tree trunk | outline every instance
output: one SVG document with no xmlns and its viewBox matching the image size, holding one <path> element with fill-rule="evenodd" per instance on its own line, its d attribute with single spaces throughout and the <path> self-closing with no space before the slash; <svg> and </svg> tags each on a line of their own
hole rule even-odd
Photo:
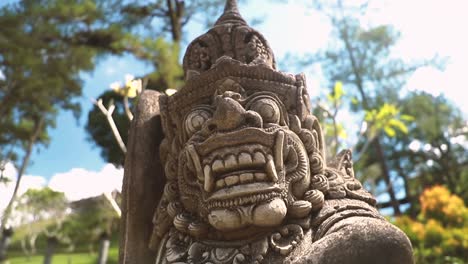
<svg viewBox="0 0 468 264">
<path fill-rule="evenodd" d="M 417 218 L 416 217 L 418 213 L 416 210 L 415 205 L 417 202 L 418 201 L 414 201 L 414 198 L 410 188 L 410 177 L 404 172 L 402 166 L 401 168 L 401 164 L 398 163 L 396 166 L 398 172 L 402 177 L 404 182 L 404 186 L 406 197 L 410 206 L 408 211 L 411 217 Z"/>
<path fill-rule="evenodd" d="M 0 230 L 5 230 L 7 223 L 8 219 L 10 216 L 12 209 L 13 203 L 16 198 L 17 194 L 21 181 L 23 175 L 29 163 L 29 162 L 33 147 L 42 129 L 44 122 L 44 117 L 41 117 L 35 124 L 33 133 L 29 139 L 27 143 L 26 151 L 21 164 L 16 181 L 14 190 L 9 202 L 3 213 L 1 223 Z M 2 256 L 0 251 L 0 260 Z M 3 233 L 2 236 L 3 238 Z"/>
<path fill-rule="evenodd" d="M 108 234 L 104 234 L 101 236 L 100 243 L 100 247 L 99 251 L 98 260 L 97 264 L 106 264 L 108 256 L 108 253 L 110 245 L 110 239 Z"/>
<path fill-rule="evenodd" d="M 394 211 L 395 216 L 396 215 L 401 215 L 401 212 L 399 206 L 400 205 L 397 198 L 390 178 L 388 166 L 386 160 L 383 149 L 380 142 L 379 137 L 377 136 L 374 144 L 381 166 L 384 180 L 387 186 L 387 190 L 390 197 L 390 202 Z"/>
<path fill-rule="evenodd" d="M 172 0 L 167 0 L 168 12 L 168 13 L 170 20 L 172 40 L 176 43 L 178 44 L 181 42 L 182 36 L 182 25 L 181 21 L 182 17 L 184 14 L 184 5 L 183 1 L 175 1 L 175 3 L 174 4 Z"/>
<path fill-rule="evenodd" d="M 47 244 L 44 259 L 44 264 L 51 264 L 52 262 L 52 258 L 55 251 L 56 246 L 58 242 L 57 238 L 54 236 L 52 236 L 47 238 Z"/>
<path fill-rule="evenodd" d="M 361 96 L 363 108 L 367 110 L 370 108 L 364 88 L 363 80 L 361 75 L 360 68 L 354 55 L 354 51 L 349 39 L 348 31 L 348 27 L 345 22 L 346 29 L 342 31 L 341 36 L 345 45 L 355 78 L 355 84 Z M 384 152 L 381 145 L 379 136 L 376 136 L 374 142 L 374 146 L 378 156 L 378 160 L 381 166 L 382 171 L 384 180 L 387 186 L 387 190 L 390 197 L 393 210 L 395 215 L 400 215 L 401 213 L 398 200 L 396 198 L 392 183 L 390 179 L 389 171 Z M 340 4 L 341 7 L 341 1 Z"/>
<path fill-rule="evenodd" d="M 6 259 L 6 253 L 13 234 L 13 229 L 11 228 L 4 228 L 2 234 L 2 236 L 0 242 L 0 261 L 2 261 Z"/>
</svg>

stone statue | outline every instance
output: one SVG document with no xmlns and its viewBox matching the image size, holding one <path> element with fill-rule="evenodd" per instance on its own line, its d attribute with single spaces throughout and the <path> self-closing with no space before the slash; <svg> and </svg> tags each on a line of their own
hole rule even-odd
<svg viewBox="0 0 468 264">
<path fill-rule="evenodd" d="M 222 264 L 235 263 L 413 263 L 411 245 L 405 234 L 386 221 L 375 208 L 376 201 L 354 177 L 351 151 L 345 150 L 330 161 L 326 161 L 323 134 L 318 120 L 312 114 L 304 75 L 291 75 L 276 70 L 274 55 L 267 42 L 261 34 L 248 26 L 239 14 L 236 1 L 227 1 L 225 10 L 212 29 L 196 39 L 188 46 L 183 62 L 186 85 L 170 97 L 149 90 L 142 94 L 130 134 L 129 151 L 126 162 L 123 195 L 122 237 L 120 252 L 120 263 L 144 264 L 165 263 L 211 263 Z"/>
</svg>

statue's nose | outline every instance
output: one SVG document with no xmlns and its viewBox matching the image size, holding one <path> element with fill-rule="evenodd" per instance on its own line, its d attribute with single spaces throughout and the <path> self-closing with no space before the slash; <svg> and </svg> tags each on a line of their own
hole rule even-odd
<svg viewBox="0 0 468 264">
<path fill-rule="evenodd" d="M 216 109 L 211 120 L 209 125 L 211 130 L 222 131 L 230 131 L 245 125 L 257 127 L 261 127 L 262 122 L 260 117 L 257 113 L 250 111 L 246 111 L 243 106 L 239 102 L 238 100 L 241 96 L 235 93 L 224 93 L 226 94 L 216 96 Z"/>
<path fill-rule="evenodd" d="M 216 105 L 216 109 L 213 115 L 212 123 L 218 131 L 232 130 L 240 126 L 243 122 L 245 117 L 244 115 L 246 111 L 239 102 L 234 99 L 230 97 L 219 96 L 215 99 L 217 100 Z"/>
</svg>

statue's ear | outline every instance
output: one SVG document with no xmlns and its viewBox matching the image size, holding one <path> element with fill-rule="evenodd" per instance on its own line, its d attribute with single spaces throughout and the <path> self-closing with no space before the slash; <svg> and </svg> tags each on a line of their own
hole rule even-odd
<svg viewBox="0 0 468 264">
<path fill-rule="evenodd" d="M 164 172 L 159 151 L 160 145 L 164 137 L 161 122 L 161 116 L 159 100 L 163 95 L 158 92 L 150 90 L 146 90 L 140 96 L 135 115 L 129 133 L 128 149 L 125 162 L 124 177 L 122 191 L 122 202 L 121 233 L 119 255 L 121 264 L 137 263 L 142 264 L 153 264 L 155 261 L 155 253 L 148 248 L 148 246 L 153 226 L 152 222 L 153 214 L 163 193 L 165 182 Z"/>
</svg>

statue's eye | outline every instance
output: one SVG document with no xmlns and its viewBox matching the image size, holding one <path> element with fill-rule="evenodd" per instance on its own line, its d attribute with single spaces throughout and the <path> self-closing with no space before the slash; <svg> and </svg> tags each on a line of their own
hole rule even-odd
<svg viewBox="0 0 468 264">
<path fill-rule="evenodd" d="M 188 114 L 185 120 L 185 128 L 188 135 L 192 135 L 193 134 L 202 128 L 203 124 L 210 118 L 212 114 L 210 112 L 203 109 L 197 109 Z"/>
<path fill-rule="evenodd" d="M 272 99 L 267 98 L 263 98 L 255 101 L 254 101 L 250 107 L 250 110 L 252 110 L 258 113 L 262 118 L 264 123 L 274 123 L 278 124 L 280 120 L 280 109 L 276 101 Z"/>
</svg>

